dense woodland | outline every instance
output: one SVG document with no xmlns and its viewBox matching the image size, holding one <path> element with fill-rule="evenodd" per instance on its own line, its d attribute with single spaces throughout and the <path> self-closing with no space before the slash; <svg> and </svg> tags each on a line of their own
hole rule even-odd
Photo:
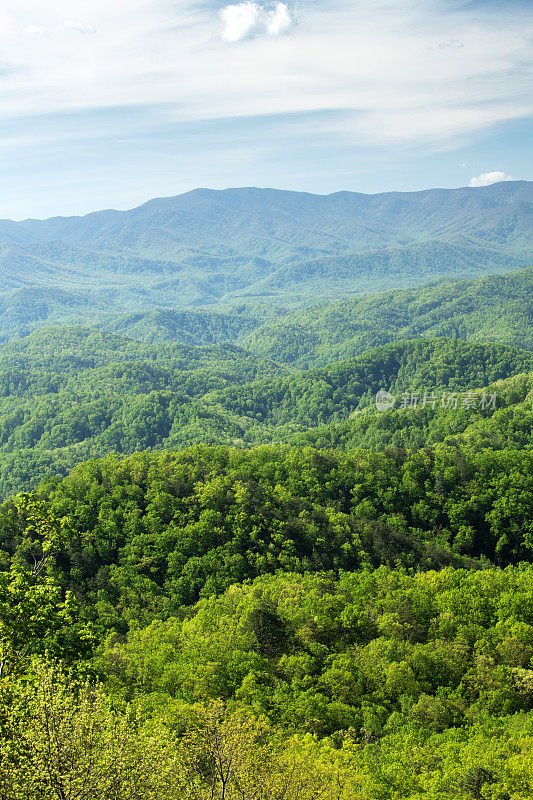
<svg viewBox="0 0 533 800">
<path fill-rule="evenodd" d="M 49 327 L 5 343 L 0 350 L 0 800 L 393 800 L 522 800 L 533 795 L 533 346 L 529 271 L 393 293 L 302 311 L 288 319 L 277 309 L 242 307 L 238 311 L 131 314 L 113 321 L 114 331 L 78 325 Z M 395 396 L 394 407 L 380 412 L 373 400 L 381 388 Z"/>
<path fill-rule="evenodd" d="M 3 496 L 35 486 L 46 474 L 65 474 L 81 460 L 110 453 L 129 454 L 142 449 L 178 449 L 201 443 L 248 447 L 262 443 L 307 444 L 322 447 L 419 447 L 461 431 L 497 410 L 499 420 L 506 408 L 510 428 L 523 428 L 527 439 L 529 375 L 533 369 L 533 352 L 504 345 L 467 343 L 460 340 L 435 339 L 403 341 L 374 348 L 349 361 L 310 370 L 295 370 L 228 344 L 201 347 L 166 343 L 147 344 L 88 328 L 61 327 L 42 330 L 0 349 L 0 492 Z M 498 395 L 496 409 L 464 408 L 462 392 L 485 389 Z M 381 388 L 393 392 L 399 400 L 393 413 L 375 414 L 374 396 Z M 418 409 L 401 410 L 401 395 L 409 392 L 419 397 Z M 457 394 L 457 408 L 442 408 L 442 394 Z M 434 393 L 440 402 L 423 405 L 423 396 Z"/>
<path fill-rule="evenodd" d="M 247 349 L 283 362 L 305 367 L 353 357 L 377 345 L 400 339 L 443 337 L 479 342 L 497 341 L 532 350 L 531 326 L 533 318 L 533 272 L 532 268 L 509 274 L 484 277 L 477 280 L 442 281 L 421 289 L 392 291 L 368 297 L 347 300 L 301 311 L 280 318 L 263 321 L 249 333 L 245 333 L 238 338 Z M 151 329 L 163 339 L 164 324 L 156 329 L 154 316 L 146 314 L 144 334 L 148 336 Z M 126 333 L 130 326 L 123 320 L 122 328 Z M 144 333 L 138 321 L 136 328 L 139 333 Z"/>
</svg>

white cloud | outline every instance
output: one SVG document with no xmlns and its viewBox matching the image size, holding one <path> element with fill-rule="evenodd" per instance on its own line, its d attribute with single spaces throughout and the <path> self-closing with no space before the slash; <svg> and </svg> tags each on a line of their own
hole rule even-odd
<svg viewBox="0 0 533 800">
<path fill-rule="evenodd" d="M 279 35 L 289 29 L 292 23 L 292 18 L 287 4 L 282 2 L 277 2 L 275 8 L 267 12 L 266 29 L 269 34 L 275 36 Z"/>
<path fill-rule="evenodd" d="M 231 43 L 238 42 L 256 33 L 267 33 L 272 36 L 278 36 L 290 28 L 293 20 L 288 5 L 283 2 L 278 2 L 271 8 L 249 1 L 228 5 L 219 12 L 224 25 L 222 37 L 225 41 Z"/>
<path fill-rule="evenodd" d="M 34 25 L 27 25 L 23 28 L 22 33 L 24 36 L 37 37 L 43 37 L 48 35 L 48 31 L 46 27 L 42 26 Z"/>
<path fill-rule="evenodd" d="M 464 47 L 464 43 L 460 40 L 452 39 L 453 40 L 444 41 L 440 42 L 438 46 L 441 49 L 460 49 Z"/>
<path fill-rule="evenodd" d="M 514 180 L 513 176 L 509 175 L 502 171 L 490 171 L 481 174 L 476 177 L 472 177 L 470 181 L 470 187 L 484 187 L 498 182 Z"/>
<path fill-rule="evenodd" d="M 64 21 L 63 26 L 66 30 L 72 31 L 84 34 L 92 34 L 96 33 L 96 28 L 89 24 L 76 20 L 68 19 Z"/>
<path fill-rule="evenodd" d="M 251 33 L 258 23 L 260 16 L 260 7 L 254 2 L 244 2 L 237 4 L 229 5 L 220 11 L 220 16 L 224 24 L 224 29 L 221 37 L 228 42 L 237 42 L 245 38 Z"/>
</svg>

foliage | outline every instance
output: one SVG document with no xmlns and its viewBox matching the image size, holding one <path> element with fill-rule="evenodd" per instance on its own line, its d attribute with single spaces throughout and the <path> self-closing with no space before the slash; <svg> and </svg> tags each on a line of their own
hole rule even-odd
<svg viewBox="0 0 533 800">
<path fill-rule="evenodd" d="M 95 645 L 90 625 L 80 623 L 78 603 L 70 590 L 63 591 L 58 581 L 51 572 L 50 563 L 60 548 L 61 534 L 65 526 L 65 520 L 52 518 L 44 504 L 27 495 L 21 495 L 12 502 L 5 515 L 9 520 L 11 547 L 16 546 L 17 554 L 6 570 L 7 562 L 4 558 L 4 570 L 0 572 L 0 680 L 9 674 L 23 670 L 31 656 L 37 653 L 59 654 L 64 658 L 86 653 Z"/>
<path fill-rule="evenodd" d="M 133 712 L 113 709 L 101 686 L 80 681 L 53 663 L 36 662 L 25 681 L 2 687 L 0 710 L 0 797 L 4 800 L 173 800 L 184 798 L 191 800 L 307 800 L 319 798 L 336 800 L 339 796 L 328 780 L 334 770 L 304 762 L 302 756 L 277 739 L 264 721 L 242 712 L 230 713 L 221 702 L 191 709 L 179 734 L 162 719 L 147 725 Z"/>
<path fill-rule="evenodd" d="M 533 544 L 533 452 L 525 450 L 479 450 L 454 442 L 418 452 L 338 453 L 263 447 L 251 451 L 198 447 L 178 453 L 139 453 L 121 460 L 115 457 L 80 464 L 66 479 L 43 484 L 38 494 L 51 518 L 68 518 L 66 533 L 55 561 L 54 574 L 64 590 L 74 591 L 99 627 L 123 632 L 135 621 L 147 622 L 174 613 L 180 606 L 224 590 L 233 583 L 280 570 L 303 572 L 330 569 L 353 569 L 384 564 L 426 568 L 473 563 L 473 559 L 505 565 L 531 559 Z M 6 553 L 16 557 L 22 549 L 15 535 L 19 518 L 9 501 L 0 508 L 0 528 Z"/>
<path fill-rule="evenodd" d="M 379 446 L 381 442 L 404 447 L 425 444 L 419 430 L 424 414 L 413 421 L 413 435 L 401 433 L 403 418 L 392 418 L 395 438 L 382 436 L 383 420 L 371 418 L 371 433 L 365 432 L 356 420 L 355 433 L 327 436 L 312 431 L 307 439 L 293 437 L 321 424 L 345 425 L 350 418 L 373 407 L 373 394 L 385 387 L 395 392 L 474 389 L 532 369 L 532 353 L 499 345 L 475 345 L 443 340 L 402 342 L 377 348 L 354 360 L 286 376 L 286 369 L 230 346 L 202 347 L 162 344 L 149 345 L 79 327 L 43 331 L 0 350 L 0 495 L 33 487 L 46 473 L 65 474 L 81 460 L 113 452 L 129 453 L 150 448 L 182 448 L 197 443 L 226 444 L 243 446 L 275 441 L 318 444 L 323 438 L 325 446 Z M 434 425 L 435 440 L 457 432 L 480 415 L 448 414 L 453 427 Z M 499 404 L 509 406 L 526 399 L 527 387 L 511 384 L 499 387 Z"/>
<path fill-rule="evenodd" d="M 280 573 L 230 588 L 222 596 L 206 599 L 167 622 L 156 621 L 141 629 L 135 628 L 124 638 L 109 636 L 97 659 L 113 690 L 128 699 L 164 695 L 189 703 L 219 698 L 231 699 L 293 732 L 308 732 L 322 736 L 335 734 L 336 741 L 372 742 L 401 729 L 416 726 L 435 733 L 491 718 L 533 709 L 533 567 L 469 570 L 451 568 L 414 574 L 386 567 L 335 576 L 331 573 L 299 574 Z"/>
<path fill-rule="evenodd" d="M 527 264 L 530 184 L 510 182 L 482 189 L 369 197 L 344 193 L 324 198 L 265 190 L 203 191 L 154 202 L 132 212 L 104 212 L 81 219 L 0 223 L 0 237 L 8 236 L 0 260 L 9 264 L 0 293 L 0 336 L 25 336 L 0 348 L 0 495 L 32 489 L 0 505 L 0 800 L 523 800 L 533 794 L 533 508 L 531 271 L 467 281 L 464 277 Z M 447 274 L 461 280 L 349 300 L 295 313 L 293 308 L 353 291 L 411 285 Z M 376 409 L 373 396 L 382 388 L 411 400 L 384 413 Z M 108 331 L 70 325 L 26 334 L 49 318 L 97 325 Z M 50 283 L 46 289 L 27 286 L 28 258 L 36 279 Z M 434 399 L 455 394 L 457 406 Z"/>
<path fill-rule="evenodd" d="M 483 390 L 460 394 L 456 406 L 446 407 L 446 393 L 436 394 L 437 402 L 424 402 L 424 392 L 418 394 L 416 407 L 401 408 L 401 395 L 396 396 L 397 403 L 393 409 L 379 412 L 372 406 L 365 408 L 362 413 L 354 413 L 346 420 L 308 429 L 288 436 L 288 443 L 298 447 L 311 446 L 318 449 L 338 449 L 347 450 L 361 448 L 383 451 L 388 448 L 417 449 L 452 440 L 473 447 L 497 450 L 506 449 L 530 449 L 532 445 L 533 423 L 533 373 L 528 373 L 497 382 Z M 483 407 L 483 397 L 496 397 L 495 408 Z"/>
<path fill-rule="evenodd" d="M 247 337 L 240 336 L 240 341 L 247 349 L 280 362 L 304 368 L 314 367 L 342 359 L 352 358 L 375 346 L 400 339 L 443 337 L 481 343 L 495 341 L 533 350 L 533 311 L 531 300 L 533 289 L 533 272 L 531 268 L 514 273 L 489 276 L 475 280 L 443 281 L 419 289 L 395 290 L 320 306 L 259 324 Z"/>
</svg>

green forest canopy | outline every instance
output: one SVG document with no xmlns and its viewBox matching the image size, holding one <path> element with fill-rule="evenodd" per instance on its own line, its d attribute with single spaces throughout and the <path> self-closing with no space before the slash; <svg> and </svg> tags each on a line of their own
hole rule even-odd
<svg viewBox="0 0 533 800">
<path fill-rule="evenodd" d="M 82 459 L 113 452 L 128 453 L 148 448 L 183 448 L 200 442 L 244 446 L 272 442 L 300 443 L 304 441 L 322 446 L 368 446 L 377 448 L 386 443 L 415 447 L 461 431 L 493 412 L 464 408 L 459 398 L 458 407 L 443 415 L 440 402 L 435 409 L 425 406 L 415 414 L 373 414 L 373 397 L 380 388 L 393 391 L 399 399 L 403 392 L 418 393 L 421 406 L 424 394 L 486 389 L 498 393 L 498 410 L 508 409 L 511 440 L 527 424 L 528 378 L 510 380 L 533 369 L 533 353 L 499 344 L 480 345 L 442 339 L 405 341 L 378 347 L 352 360 L 298 373 L 228 344 L 205 348 L 165 343 L 144 344 L 94 330 L 74 327 L 46 329 L 0 349 L 0 490 L 3 495 L 34 486 L 46 473 L 64 474 Z M 319 425 L 333 426 L 329 432 L 311 431 Z M 395 429 L 388 437 L 381 432 L 386 427 Z M 409 430 L 403 433 L 408 419 Z"/>
<path fill-rule="evenodd" d="M 0 350 L 0 486 L 6 499 L 0 507 L 0 795 L 7 800 L 89 797 L 101 800 L 254 800 L 401 800 L 523 800 L 533 794 L 533 451 L 531 447 L 533 373 L 528 285 L 532 276 L 526 272 L 501 278 L 431 287 L 294 315 L 291 324 L 313 335 L 291 342 L 290 326 L 256 327 L 247 312 L 220 337 L 248 335 L 259 356 L 230 343 L 198 347 L 157 340 L 142 342 L 81 327 L 47 328 Z M 396 396 L 394 409 L 378 412 L 372 398 L 383 387 Z M 498 301 L 510 325 L 495 324 Z M 401 395 L 419 400 L 402 409 Z"/>
</svg>

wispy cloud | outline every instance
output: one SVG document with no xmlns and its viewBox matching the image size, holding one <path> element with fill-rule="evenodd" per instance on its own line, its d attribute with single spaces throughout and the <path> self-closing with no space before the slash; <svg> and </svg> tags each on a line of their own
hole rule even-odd
<svg viewBox="0 0 533 800">
<path fill-rule="evenodd" d="M 471 149 L 453 159 L 455 164 L 467 158 L 468 175 L 479 175 L 485 164 L 501 166 L 500 152 L 478 154 L 473 145 L 485 146 L 491 126 L 497 136 L 504 136 L 509 124 L 533 116 L 531 81 L 533 69 L 533 5 L 522 2 L 452 2 L 445 0 L 107 0 L 5 0 L 0 5 L 0 142 L 9 141 L 9 155 L 0 166 L 0 180 L 15 163 L 20 171 L 36 151 L 15 132 L 30 129 L 42 148 L 30 171 L 48 170 L 54 191 L 65 173 L 78 193 L 80 163 L 98 168 L 106 192 L 111 190 L 102 152 L 112 166 L 124 150 L 122 142 L 135 142 L 130 181 L 137 181 L 140 162 L 156 184 L 168 171 L 158 160 L 157 130 L 173 139 L 168 152 L 185 153 L 180 140 L 185 129 L 209 131 L 197 160 L 188 159 L 185 167 L 208 184 L 217 178 L 214 165 L 224 147 L 217 148 L 216 136 L 231 122 L 231 163 L 218 172 L 218 182 L 291 180 L 296 172 L 309 178 L 308 189 L 320 170 L 335 175 L 335 186 L 345 182 L 348 169 L 365 169 L 365 152 L 399 169 L 411 159 L 427 184 L 433 182 L 423 160 L 459 147 Z M 517 177 L 527 170 L 518 159 L 508 158 L 503 165 Z M 186 171 L 180 162 L 169 182 Z M 69 127 L 68 159 L 62 136 Z M 394 180 L 383 166 L 384 183 Z M 265 170 L 253 172 L 252 165 L 260 162 Z M 451 182 L 465 180 L 445 172 Z M 49 195 L 49 187 L 36 190 Z"/>
<path fill-rule="evenodd" d="M 77 33 L 86 34 L 92 34 L 96 33 L 96 29 L 93 25 L 77 20 L 68 19 L 63 22 L 63 26 L 65 30 L 72 31 Z"/>
<path fill-rule="evenodd" d="M 438 44 L 439 49 L 460 49 L 464 47 L 464 43 L 462 41 L 455 39 L 443 41 Z"/>
<path fill-rule="evenodd" d="M 5 76 L 0 78 L 0 102 L 3 117 L 139 106 L 173 108 L 177 119 L 186 120 L 294 113 L 343 111 L 343 122 L 337 133 L 356 142 L 422 142 L 430 146 L 447 146 L 496 124 L 521 118 L 533 113 L 530 88 L 533 65 L 533 8 L 517 4 L 514 14 L 494 4 L 451 4 L 445 0 L 299 0 L 297 23 L 293 0 L 269 3 L 252 0 L 215 6 L 216 0 L 52 0 L 43 7 L 42 0 L 5 0 L 0 11 L 0 45 Z M 67 32 L 98 32 L 97 36 L 65 36 Z M 292 36 L 279 35 L 291 29 Z"/>
<path fill-rule="evenodd" d="M 46 27 L 37 25 L 26 25 L 22 30 L 23 36 L 40 37 L 46 36 L 50 33 Z"/>
<path fill-rule="evenodd" d="M 479 176 L 470 178 L 470 187 L 484 187 L 498 182 L 514 180 L 513 176 L 509 175 L 502 171 L 491 171 L 480 174 Z"/>
<path fill-rule="evenodd" d="M 85 0 L 50 0 L 44 12 L 42 0 L 26 0 L 23 6 L 13 0 L 4 0 L 0 15 L 0 45 L 7 76 L 0 80 L 1 115 L 11 116 L 132 105 L 173 106 L 182 119 L 339 110 L 353 115 L 351 123 L 341 133 L 359 141 L 421 141 L 446 143 L 477 132 L 493 124 L 523 117 L 533 112 L 530 89 L 533 64 L 533 8 L 523 7 L 513 15 L 489 3 L 474 10 L 439 0 L 327 0 L 300 3 L 296 27 L 292 4 L 280 2 L 268 4 L 249 1 L 218 7 L 193 0 Z M 98 30 L 98 36 L 65 37 L 65 27 L 74 32 Z M 227 46 L 252 36 L 245 48 Z M 279 36 L 293 24 L 293 36 Z M 463 47 L 438 45 L 461 41 Z"/>
</svg>

